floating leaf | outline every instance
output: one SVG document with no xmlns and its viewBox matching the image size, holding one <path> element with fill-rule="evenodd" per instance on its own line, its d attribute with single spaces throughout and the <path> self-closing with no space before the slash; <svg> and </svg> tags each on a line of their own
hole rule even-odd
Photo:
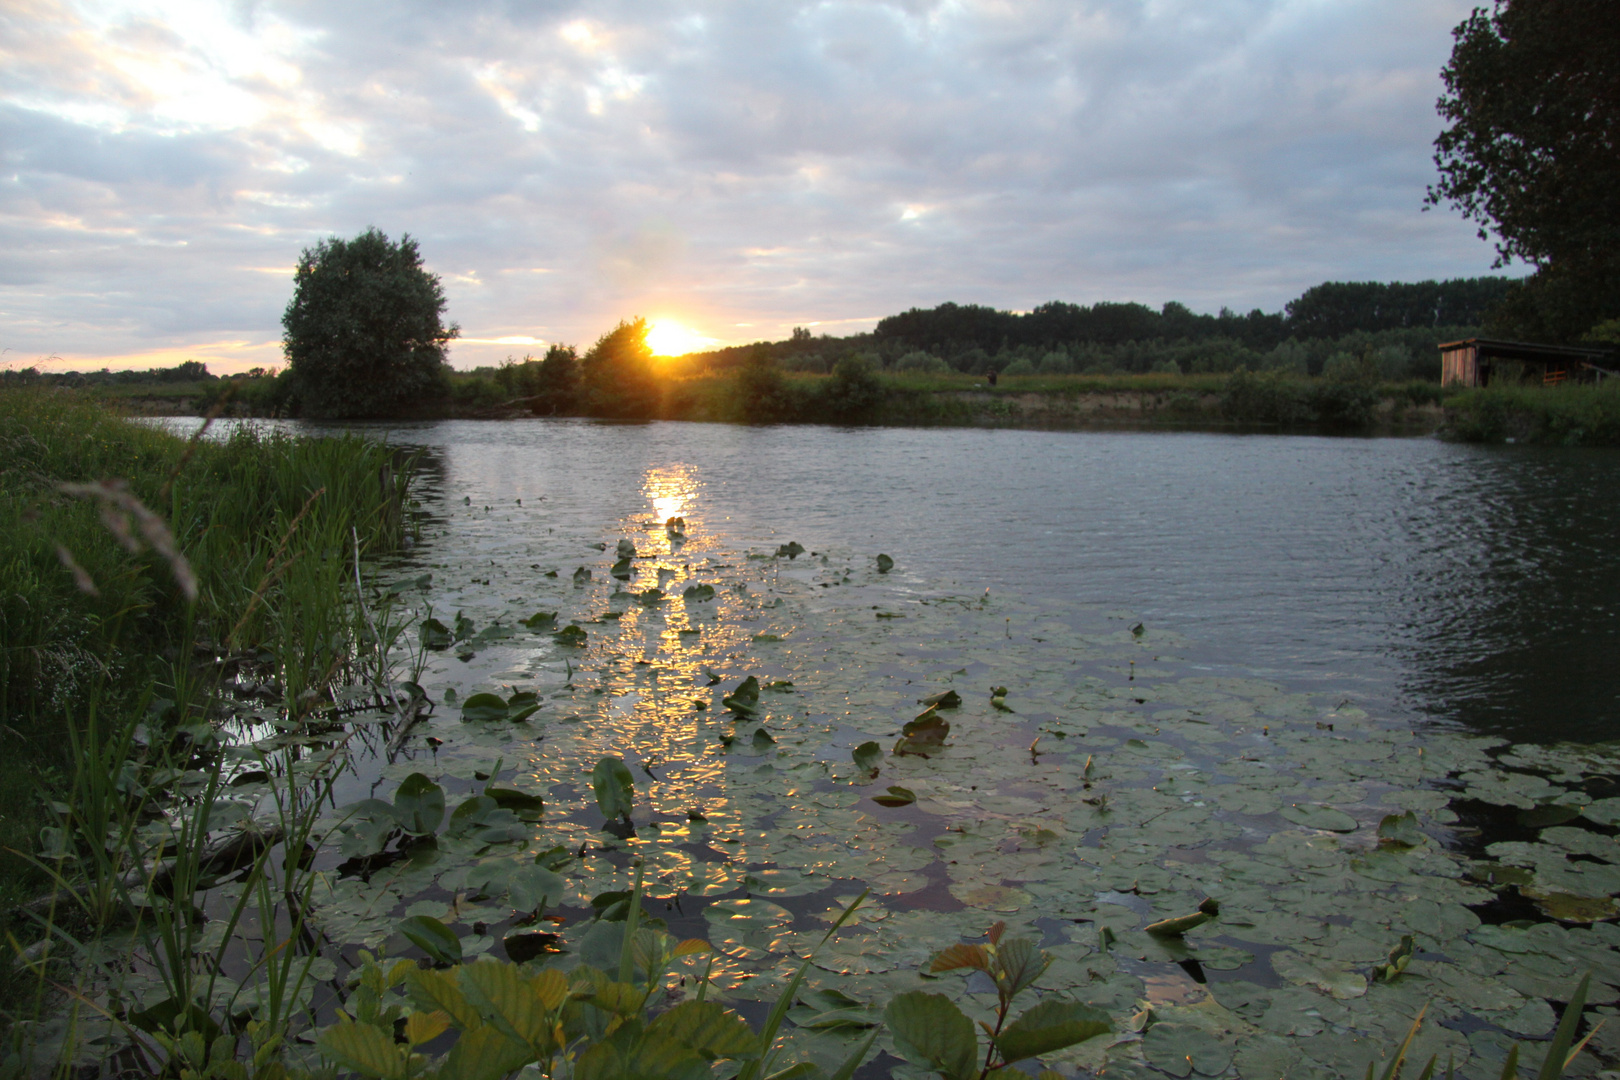
<svg viewBox="0 0 1620 1080">
<path fill-rule="evenodd" d="M 436 618 L 428 617 L 421 623 L 419 631 L 421 641 L 426 648 L 433 650 L 443 650 L 453 643 L 454 639 L 448 627 Z"/>
<path fill-rule="evenodd" d="M 616 554 L 618 559 L 623 560 L 633 559 L 637 553 L 634 543 L 626 538 L 619 541 L 616 547 Z"/>
<path fill-rule="evenodd" d="M 537 815 L 542 813 L 544 804 L 541 796 L 512 789 L 486 787 L 483 794 L 493 799 L 497 805 L 520 815 L 532 814 Z"/>
<path fill-rule="evenodd" d="M 1225 1072 L 1232 1062 L 1233 1050 L 1207 1031 L 1187 1024 L 1157 1023 L 1147 1029 L 1144 1038 L 1143 1053 L 1154 1066 L 1177 1077 L 1187 1077 L 1194 1071 L 1205 1076 L 1218 1076 Z"/>
<path fill-rule="evenodd" d="M 621 818 L 628 821 L 632 806 L 634 787 L 633 776 L 620 757 L 603 757 L 592 770 L 591 779 L 596 801 L 603 815 L 610 820 Z"/>
<path fill-rule="evenodd" d="M 872 797 L 874 802 L 886 807 L 899 807 L 913 804 L 916 800 L 916 794 L 911 790 L 901 786 L 890 786 L 887 790 L 887 794 Z"/>
<path fill-rule="evenodd" d="M 1143 928 L 1146 933 L 1159 937 L 1179 937 L 1193 929 L 1217 918 L 1219 914 L 1219 903 L 1212 898 L 1207 898 L 1200 903 L 1196 912 L 1183 916 L 1166 919 L 1151 924 Z"/>
<path fill-rule="evenodd" d="M 1418 827 L 1416 816 L 1411 810 L 1398 815 L 1393 814 L 1384 816 L 1381 820 L 1377 832 L 1381 842 L 1410 847 L 1420 846 L 1424 840 L 1424 835 Z"/>
<path fill-rule="evenodd" d="M 406 776 L 394 794 L 393 811 L 400 825 L 406 832 L 418 835 L 425 835 L 435 833 L 444 819 L 446 809 L 445 794 L 442 788 L 420 772 Z"/>
<path fill-rule="evenodd" d="M 1409 965 L 1415 949 L 1415 939 L 1413 934 L 1405 934 L 1388 953 L 1385 963 L 1375 968 L 1375 977 L 1384 981 L 1391 981 L 1404 972 Z"/>
<path fill-rule="evenodd" d="M 734 712 L 744 715 L 752 715 L 757 711 L 760 691 L 758 679 L 754 676 L 748 676 L 731 694 L 722 697 L 722 705 Z"/>
<path fill-rule="evenodd" d="M 463 954 L 459 939 L 445 924 L 430 916 L 420 915 L 403 920 L 398 926 L 399 931 L 410 941 L 424 952 L 436 963 L 457 964 L 461 962 Z"/>
<path fill-rule="evenodd" d="M 533 631 L 537 632 L 552 628 L 556 623 L 558 613 L 552 612 L 539 611 L 522 621 L 522 625 Z"/>
<path fill-rule="evenodd" d="M 657 588 L 650 588 L 642 592 L 635 594 L 637 601 L 642 604 L 648 606 L 655 605 L 664 599 L 665 595 L 663 591 Z"/>
<path fill-rule="evenodd" d="M 508 714 L 508 705 L 505 700 L 494 694 L 485 692 L 472 695 L 462 703 L 462 720 L 470 722 L 496 722 L 505 720 Z"/>
<path fill-rule="evenodd" d="M 935 694 L 920 700 L 919 704 L 938 709 L 958 708 L 962 704 L 962 700 L 958 692 L 953 689 Z"/>
<path fill-rule="evenodd" d="M 627 580 L 631 577 L 633 572 L 631 560 L 624 558 L 616 562 L 610 567 L 609 572 L 612 577 L 622 580 Z"/>
<path fill-rule="evenodd" d="M 875 776 L 881 768 L 884 756 L 880 744 L 875 741 L 867 741 L 854 749 L 852 755 L 855 765 L 865 772 Z"/>
<path fill-rule="evenodd" d="M 1534 902 L 1539 909 L 1550 918 L 1565 922 L 1585 924 L 1613 919 L 1620 911 L 1615 898 L 1609 896 L 1585 897 L 1565 892 L 1520 885 L 1519 892 Z"/>
<path fill-rule="evenodd" d="M 931 711 L 907 723 L 902 730 L 902 736 L 895 745 L 894 754 L 902 756 L 910 754 L 927 757 L 939 751 L 950 731 L 949 721 Z"/>
<path fill-rule="evenodd" d="M 1308 828 L 1336 832 L 1353 832 L 1358 826 L 1356 820 L 1348 814 L 1328 806 L 1304 803 L 1297 803 L 1283 807 L 1279 814 L 1285 819 Z"/>
<path fill-rule="evenodd" d="M 566 894 L 566 883 L 561 876 L 538 865 L 519 866 L 512 871 L 507 884 L 508 898 L 513 909 L 525 912 L 536 912 L 560 902 Z"/>
<path fill-rule="evenodd" d="M 895 564 L 893 559 L 886 554 L 879 553 L 876 558 L 876 566 L 879 573 L 886 573 L 890 571 Z"/>
<path fill-rule="evenodd" d="M 578 567 L 572 576 L 573 583 L 576 587 L 580 587 L 592 580 L 592 572 L 588 569 L 584 567 Z"/>
<path fill-rule="evenodd" d="M 779 546 L 776 552 L 777 556 L 787 556 L 791 561 L 806 550 L 802 545 L 795 541 Z"/>
<path fill-rule="evenodd" d="M 706 584 L 698 584 L 686 588 L 682 594 L 684 600 L 688 602 L 700 602 L 714 599 L 716 594 L 713 586 Z"/>
<path fill-rule="evenodd" d="M 578 647 L 582 647 L 586 644 L 587 634 L 584 629 L 576 625 L 570 625 L 560 629 L 552 635 L 554 640 L 560 645 Z"/>
</svg>

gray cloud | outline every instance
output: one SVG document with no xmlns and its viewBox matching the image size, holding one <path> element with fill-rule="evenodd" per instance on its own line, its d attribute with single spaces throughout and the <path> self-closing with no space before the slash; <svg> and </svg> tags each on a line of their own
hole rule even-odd
<svg viewBox="0 0 1620 1080">
<path fill-rule="evenodd" d="M 1491 253 L 1455 215 L 1422 212 L 1441 67 L 1468 0 L 1109 0 L 773 3 L 199 4 L 181 16 L 136 4 L 76 7 L 37 0 L 0 16 L 0 339 L 10 358 L 198 355 L 217 361 L 271 361 L 298 251 L 321 237 L 375 226 L 417 236 L 468 339 L 533 338 L 587 343 L 621 316 L 670 315 L 718 339 L 783 335 L 791 324 L 845 322 L 950 299 L 1022 308 L 1053 298 L 1272 308 L 1321 279 L 1408 279 L 1485 273 Z M 456 347 L 457 363 L 486 362 L 522 348 L 470 341 Z"/>
</svg>

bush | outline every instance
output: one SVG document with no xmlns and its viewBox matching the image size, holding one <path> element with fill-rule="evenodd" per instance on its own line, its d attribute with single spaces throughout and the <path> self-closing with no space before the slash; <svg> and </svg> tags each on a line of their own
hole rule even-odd
<svg viewBox="0 0 1620 1080">
<path fill-rule="evenodd" d="M 363 418 L 396 416 L 428 405 L 446 389 L 448 370 L 445 358 L 446 345 L 460 333 L 458 327 L 440 323 L 446 303 L 438 277 L 425 270 L 415 241 L 405 234 L 396 245 L 374 227 L 349 242 L 334 236 L 303 251 L 295 275 L 295 293 L 283 315 L 285 353 L 304 415 L 319 418 Z"/>
<path fill-rule="evenodd" d="M 814 407 L 816 418 L 827 421 L 853 423 L 872 419 L 885 396 L 885 385 L 875 372 L 872 365 L 864 356 L 856 355 L 842 358 L 834 367 L 830 378 L 821 384 Z"/>
<path fill-rule="evenodd" d="M 1019 358 L 1011 362 L 1001 370 L 1000 374 L 1006 376 L 1022 376 L 1035 374 L 1035 365 L 1026 358 Z"/>
<path fill-rule="evenodd" d="M 948 373 L 954 370 L 945 361 L 921 350 L 907 353 L 899 358 L 893 368 L 898 372 Z"/>
<path fill-rule="evenodd" d="M 1240 371 L 1234 372 L 1228 379 L 1221 395 L 1221 411 L 1228 419 L 1241 423 L 1285 426 L 1303 422 L 1312 418 L 1312 411 L 1306 401 L 1306 385 L 1280 370 L 1258 373 Z"/>
</svg>

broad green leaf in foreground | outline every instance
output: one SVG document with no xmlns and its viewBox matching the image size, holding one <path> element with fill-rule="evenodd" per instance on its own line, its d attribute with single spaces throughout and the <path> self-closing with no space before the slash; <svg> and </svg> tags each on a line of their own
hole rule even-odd
<svg viewBox="0 0 1620 1080">
<path fill-rule="evenodd" d="M 994 1042 L 1006 1063 L 1011 1063 L 1056 1051 L 1112 1030 L 1112 1025 L 1107 1013 L 1094 1007 L 1049 996 L 1029 1009 L 1004 1029 Z"/>
<path fill-rule="evenodd" d="M 949 1080 L 968 1080 L 976 1071 L 978 1047 L 974 1025 L 951 1000 L 943 995 L 914 991 L 896 995 L 885 1009 L 885 1021 L 893 1037 L 896 1051 L 909 1062 L 939 1071 Z"/>
</svg>

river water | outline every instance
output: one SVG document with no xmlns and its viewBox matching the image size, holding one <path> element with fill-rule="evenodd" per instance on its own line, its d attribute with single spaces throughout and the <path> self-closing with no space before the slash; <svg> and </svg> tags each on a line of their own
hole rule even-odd
<svg viewBox="0 0 1620 1080">
<path fill-rule="evenodd" d="M 1280 680 L 1297 688 L 1350 697 L 1373 715 L 1466 728 L 1519 740 L 1612 739 L 1620 692 L 1614 664 L 1620 641 L 1620 456 L 1597 449 L 1457 446 L 1429 438 L 1372 439 L 1184 433 L 731 426 L 682 423 L 614 424 L 572 420 L 440 423 L 388 429 L 393 442 L 430 448 L 437 487 L 478 504 L 545 500 L 552 514 L 598 530 L 678 505 L 693 526 L 742 546 L 789 542 L 887 552 L 912 573 L 975 591 L 990 588 L 1126 609 L 1192 639 L 1199 659 L 1215 668 Z"/>
<path fill-rule="evenodd" d="M 867 914 L 815 957 L 814 986 L 875 1004 L 915 987 L 929 957 L 1004 917 L 1057 960 L 1037 986 L 1108 1010 L 1117 1035 L 1064 1059 L 1066 1069 L 1155 1067 L 1179 1076 L 1197 1051 L 1202 1075 L 1363 1075 L 1437 994 L 1415 1056 L 1455 1055 L 1465 1075 L 1495 1076 L 1513 1038 L 1545 1038 L 1583 969 L 1598 972 L 1590 1004 L 1620 1004 L 1620 760 L 1612 748 L 1531 745 L 1609 740 L 1616 703 L 1620 456 L 1583 449 L 1462 447 L 1425 439 L 642 424 L 539 420 L 364 427 L 420 455 L 421 545 L 377 570 L 425 634 L 429 614 L 459 631 L 416 656 L 434 711 L 395 755 L 363 752 L 339 781 L 313 905 L 335 977 L 364 950 L 403 953 L 405 916 L 442 919 L 468 957 L 532 939 L 542 886 L 568 956 L 593 956 L 593 898 L 628 887 L 634 859 L 671 930 L 720 949 L 713 985 L 758 1015 L 839 908 L 870 888 Z M 544 798 L 544 820 L 487 843 L 450 824 L 436 842 L 381 851 L 355 829 L 416 771 L 467 807 L 492 777 Z M 898 740 L 923 696 L 960 688 L 941 751 Z M 635 779 L 634 813 L 617 822 L 592 793 L 592 762 L 622 758 Z M 1218 925 L 1169 944 L 1144 931 L 1149 921 L 1186 914 L 1207 896 L 1223 905 Z M 523 693 L 539 714 L 527 724 L 471 715 L 473 693 Z M 1384 983 L 1376 968 L 1403 934 L 1416 934 L 1415 978 Z M 824 1032 L 804 1052 L 829 1067 L 848 1051 L 847 1033 Z M 353 716 L 357 745 L 378 748 L 391 716 Z M 929 981 L 982 1014 L 983 984 Z M 731 704 L 751 675 L 766 692 L 753 707 Z M 537 872 L 535 852 L 565 854 L 555 880 Z M 1598 1041 L 1593 1056 L 1620 1061 L 1620 1044 Z M 898 1060 L 886 1055 L 861 1073 L 885 1076 Z M 637 550 L 615 567 L 621 539 Z"/>
</svg>

